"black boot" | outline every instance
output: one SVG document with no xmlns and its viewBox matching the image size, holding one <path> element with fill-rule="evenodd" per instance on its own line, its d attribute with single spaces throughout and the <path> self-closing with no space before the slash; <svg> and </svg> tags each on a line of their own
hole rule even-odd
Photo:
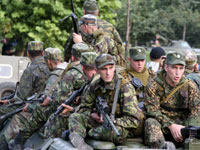
<svg viewBox="0 0 200 150">
<path fill-rule="evenodd" d="M 9 150 L 22 150 L 25 148 L 23 146 L 25 141 L 23 136 L 20 131 L 15 138 L 16 139 L 11 140 L 8 145 L 9 146 Z"/>
<path fill-rule="evenodd" d="M 62 138 L 64 140 L 69 141 L 69 134 L 70 134 L 69 130 L 64 130 L 62 133 L 61 139 Z"/>
<path fill-rule="evenodd" d="M 5 139 L 4 135 L 0 135 L 0 150 L 8 150 L 8 145 Z"/>
</svg>

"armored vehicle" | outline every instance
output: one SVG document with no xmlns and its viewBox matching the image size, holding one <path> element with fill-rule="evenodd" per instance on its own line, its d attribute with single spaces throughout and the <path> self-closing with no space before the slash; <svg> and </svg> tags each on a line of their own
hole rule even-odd
<svg viewBox="0 0 200 150">
<path fill-rule="evenodd" d="M 30 61 L 30 59 L 26 57 L 18 56 L 0 56 L 0 98 L 4 96 L 7 96 L 14 92 L 16 85 L 17 82 L 19 81 L 22 74 L 24 70 L 28 65 Z"/>
</svg>

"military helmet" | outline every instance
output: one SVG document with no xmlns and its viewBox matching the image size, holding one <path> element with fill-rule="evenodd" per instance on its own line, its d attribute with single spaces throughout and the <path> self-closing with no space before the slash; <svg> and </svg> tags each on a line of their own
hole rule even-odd
<svg viewBox="0 0 200 150">
<path fill-rule="evenodd" d="M 85 24 L 89 26 L 96 26 L 97 24 L 97 17 L 93 15 L 89 14 L 82 16 L 80 20 L 80 25 Z"/>
<path fill-rule="evenodd" d="M 146 59 L 146 52 L 144 47 L 140 47 L 139 46 L 131 48 L 129 50 L 130 57 L 134 60 L 142 60 Z"/>
<path fill-rule="evenodd" d="M 194 67 L 197 62 L 197 54 L 196 56 L 195 52 L 193 52 L 190 50 L 189 50 L 185 52 L 186 63 L 186 67 Z"/>
<path fill-rule="evenodd" d="M 76 57 L 76 58 L 80 58 L 81 57 L 81 53 L 85 52 L 89 52 L 90 50 L 90 49 L 87 44 L 81 43 L 76 43 L 78 44 L 74 44 L 72 47 L 72 50 L 71 51 L 72 55 Z"/>
<path fill-rule="evenodd" d="M 39 41 L 31 41 L 29 42 L 28 43 L 28 51 L 43 51 L 43 49 L 44 43 Z"/>
<path fill-rule="evenodd" d="M 185 56 L 180 52 L 170 52 L 167 54 L 166 61 L 165 60 L 166 64 L 176 65 L 180 64 L 185 66 L 186 64 L 185 60 Z"/>
<path fill-rule="evenodd" d="M 44 53 L 44 57 L 45 59 L 54 60 L 58 60 L 62 61 L 63 60 L 62 55 L 62 53 L 60 49 L 58 48 L 54 48 L 48 47 L 50 48 L 46 48 Z"/>
<path fill-rule="evenodd" d="M 111 65 L 115 65 L 116 63 L 116 58 L 113 56 L 109 54 L 102 54 L 98 56 L 95 61 L 96 68 L 99 69 L 103 68 L 105 66 L 110 64 Z"/>
<path fill-rule="evenodd" d="M 97 53 L 95 52 L 85 52 L 81 54 L 81 59 L 80 64 L 85 65 L 83 66 L 95 67 L 95 60 L 97 56 Z"/>
<path fill-rule="evenodd" d="M 84 4 L 83 5 L 83 9 L 90 12 L 94 12 L 98 10 L 98 4 L 96 0 L 85 0 Z"/>
</svg>

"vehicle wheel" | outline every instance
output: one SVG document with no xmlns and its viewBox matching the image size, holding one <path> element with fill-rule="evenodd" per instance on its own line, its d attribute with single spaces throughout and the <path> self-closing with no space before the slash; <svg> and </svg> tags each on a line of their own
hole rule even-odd
<svg viewBox="0 0 200 150">
<path fill-rule="evenodd" d="M 0 98 L 5 97 L 3 96 L 7 96 L 15 92 L 15 90 L 16 84 L 11 82 L 3 82 L 5 83 L 1 83 L 0 86 Z"/>
</svg>

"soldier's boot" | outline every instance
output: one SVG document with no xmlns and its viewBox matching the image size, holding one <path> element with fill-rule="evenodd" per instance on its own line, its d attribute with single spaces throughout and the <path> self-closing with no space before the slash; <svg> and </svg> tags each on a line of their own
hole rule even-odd
<svg viewBox="0 0 200 150">
<path fill-rule="evenodd" d="M 5 139 L 4 135 L 0 135 L 0 150 L 8 150 L 8 145 Z"/>
<path fill-rule="evenodd" d="M 80 150 L 93 150 L 93 148 L 86 143 L 83 138 L 83 136 L 82 138 L 79 134 L 75 133 L 70 133 L 69 137 L 70 141 L 74 147 Z"/>
<path fill-rule="evenodd" d="M 9 149 L 10 150 L 23 150 L 24 149 L 23 145 L 24 145 L 25 140 L 20 131 L 15 138 L 16 139 L 11 140 L 8 145 Z"/>
<path fill-rule="evenodd" d="M 176 150 L 176 147 L 173 142 L 167 141 L 165 141 L 162 147 L 162 149 Z"/>
</svg>

